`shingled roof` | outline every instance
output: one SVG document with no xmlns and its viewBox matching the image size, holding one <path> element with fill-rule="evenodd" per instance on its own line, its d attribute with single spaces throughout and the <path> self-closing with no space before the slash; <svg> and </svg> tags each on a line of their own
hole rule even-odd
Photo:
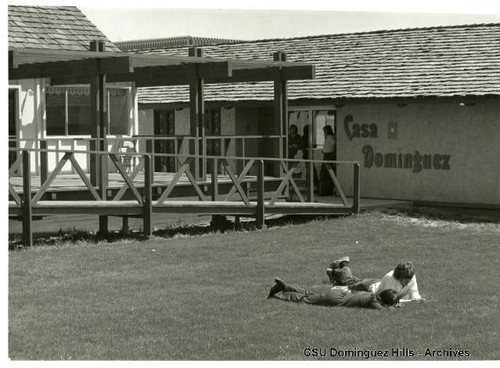
<svg viewBox="0 0 500 368">
<path fill-rule="evenodd" d="M 8 36 L 9 48 L 38 48 L 64 50 L 89 50 L 90 41 L 105 41 L 105 47 L 107 51 L 113 51 L 120 52 L 120 50 L 108 40 L 104 34 L 76 7 L 70 6 L 8 6 Z"/>
<path fill-rule="evenodd" d="M 288 82 L 288 96 L 290 100 L 305 99 L 390 98 L 446 97 L 500 95 L 500 24 L 478 24 L 472 25 L 420 28 L 357 33 L 326 35 L 296 38 L 263 40 L 202 46 L 203 56 L 263 60 L 272 60 L 272 52 L 285 51 L 288 61 L 297 61 L 310 63 L 316 66 L 316 79 Z M 269 100 L 273 98 L 273 87 L 268 81 L 262 83 L 223 85 L 206 85 L 205 101 L 244 101 Z M 186 86 L 170 87 L 139 88 L 139 103 L 144 104 L 183 102 L 188 101 L 188 90 Z M 142 50 L 137 52 L 152 54 L 188 55 L 188 47 Z"/>
</svg>

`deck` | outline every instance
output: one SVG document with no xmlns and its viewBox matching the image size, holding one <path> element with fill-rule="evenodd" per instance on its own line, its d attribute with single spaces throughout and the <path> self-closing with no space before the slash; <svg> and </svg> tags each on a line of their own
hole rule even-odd
<svg viewBox="0 0 500 368">
<path fill-rule="evenodd" d="M 191 156 L 180 162 L 176 173 L 163 173 L 153 172 L 152 155 L 142 153 L 138 165 L 130 172 L 126 170 L 115 153 L 94 151 L 90 153 L 103 157 L 110 156 L 118 172 L 111 173 L 101 170 L 97 178 L 101 184 L 92 184 L 92 178 L 83 171 L 75 157 L 75 152 L 67 151 L 51 173 L 41 178 L 31 174 L 30 165 L 32 152 L 25 149 L 9 170 L 9 219 L 22 221 L 23 243 L 32 244 L 35 223 L 44 223 L 47 217 L 58 218 L 73 216 L 78 218 L 92 216 L 98 220 L 99 232 L 104 233 L 110 230 L 109 218 L 122 218 L 122 228 L 129 228 L 128 219 L 141 219 L 144 236 L 152 236 L 153 225 L 166 216 L 229 216 L 254 218 L 257 226 L 264 226 L 266 217 L 276 215 L 342 215 L 359 213 L 361 207 L 359 188 L 359 164 L 355 162 L 324 162 L 332 180 L 336 194 L 318 198 L 314 193 L 311 180 L 307 186 L 294 176 L 295 165 L 282 159 L 258 158 L 245 159 L 241 171 L 235 172 L 225 157 L 213 157 L 212 173 L 202 178 L 194 176 L 191 171 L 198 156 Z M 353 169 L 352 196 L 348 198 L 344 193 L 334 171 L 334 163 L 350 165 Z M 266 162 L 273 161 L 282 171 L 278 177 L 264 176 Z M 77 174 L 65 174 L 60 171 L 69 162 Z M 313 161 L 305 162 L 308 169 L 308 177 L 312 179 Z M 13 175 L 17 170 L 23 173 L 22 177 Z M 362 206 L 374 205 L 369 201 L 364 201 Z M 15 226 L 8 230 L 13 233 Z M 59 222 L 59 230 L 64 227 Z"/>
<path fill-rule="evenodd" d="M 55 178 L 40 200 L 92 200 L 93 198 L 91 194 L 78 174 L 61 174 Z M 177 173 L 159 172 L 155 172 L 153 176 L 152 187 L 154 197 L 163 192 L 172 182 Z M 175 198 L 192 197 L 197 196 L 193 186 L 186 175 L 182 175 L 176 183 L 171 196 Z M 117 173 L 109 173 L 107 189 L 107 198 L 114 198 L 118 193 L 126 184 L 121 174 Z M 229 192 L 233 184 L 229 175 L 218 174 L 217 179 L 220 194 Z M 10 178 L 10 182 L 16 192 L 21 196 L 23 191 L 23 178 L 19 176 L 14 176 Z M 198 184 L 204 193 L 208 196 L 211 191 L 212 179 L 209 173 L 205 180 L 199 181 Z M 276 189 L 279 183 L 279 178 L 269 177 L 264 177 L 265 190 L 271 191 Z M 247 191 L 251 191 L 257 180 L 256 176 L 247 176 L 241 183 L 242 187 Z M 144 173 L 140 172 L 132 180 L 133 185 L 142 193 L 144 186 Z M 31 184 L 32 192 L 37 192 L 41 187 L 41 176 L 32 175 L 31 178 Z M 125 200 L 132 199 L 132 194 L 125 192 L 120 198 Z"/>
<path fill-rule="evenodd" d="M 95 231 L 99 225 L 98 217 L 94 215 L 84 214 L 62 214 L 50 215 L 43 217 L 43 221 L 33 221 L 33 232 L 35 236 L 43 236 L 56 234 L 61 231 L 70 231 L 74 230 L 91 231 Z M 155 214 L 152 224 L 153 228 L 157 229 L 207 223 L 211 222 L 211 215 L 207 214 L 186 212 L 181 213 L 173 212 L 160 212 Z M 412 205 L 411 201 L 380 199 L 360 198 L 360 211 L 364 211 L 377 208 L 408 207 Z M 10 220 L 8 231 L 10 237 L 21 236 L 23 230 L 21 221 Z M 112 216 L 109 220 L 109 231 L 121 231 L 123 227 L 123 222 L 120 216 Z M 128 228 L 132 231 L 140 231 L 143 226 L 143 220 L 139 217 L 130 217 L 128 221 Z M 317 199 L 328 203 L 343 204 L 339 197 L 332 197 L 320 197 Z M 268 214 L 265 218 L 274 218 L 275 215 Z"/>
</svg>

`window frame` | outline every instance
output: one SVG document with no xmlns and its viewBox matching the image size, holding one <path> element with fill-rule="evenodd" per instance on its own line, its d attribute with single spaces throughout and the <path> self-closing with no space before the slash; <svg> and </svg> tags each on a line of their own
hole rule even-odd
<svg viewBox="0 0 500 368">
<path fill-rule="evenodd" d="M 69 97 L 69 91 L 72 89 L 85 89 L 89 91 L 89 97 L 90 95 L 90 86 L 74 85 L 70 85 L 66 86 L 48 86 L 44 88 L 43 96 L 45 115 L 43 136 L 46 138 L 84 138 L 91 137 L 93 134 L 69 134 L 69 107 L 68 103 Z M 127 136 L 131 135 L 131 121 L 133 120 L 130 116 L 132 105 L 131 106 L 132 86 L 106 86 L 105 90 L 106 96 L 106 120 L 108 137 Z M 65 115 L 64 122 L 64 134 L 48 134 L 48 127 L 49 123 L 47 115 L 47 96 L 49 88 L 58 88 L 64 90 L 64 111 Z M 111 134 L 111 109 L 110 90 L 117 89 L 126 91 L 125 97 L 126 111 L 127 115 L 125 133 Z"/>
</svg>

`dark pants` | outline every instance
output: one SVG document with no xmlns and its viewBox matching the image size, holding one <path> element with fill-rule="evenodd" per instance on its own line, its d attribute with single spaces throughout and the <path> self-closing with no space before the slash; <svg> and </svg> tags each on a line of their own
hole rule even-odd
<svg viewBox="0 0 500 368">
<path fill-rule="evenodd" d="M 282 291 L 274 295 L 274 297 L 281 300 L 300 303 L 304 303 L 316 305 L 333 306 L 339 305 L 342 301 L 347 292 L 339 289 L 331 289 L 323 293 L 315 293 L 301 287 L 289 284 L 285 284 L 285 289 Z"/>
<path fill-rule="evenodd" d="M 336 165 L 331 163 L 322 163 L 320 172 L 319 177 L 319 186 L 318 191 L 320 195 L 329 195 L 333 194 L 334 190 L 334 184 L 329 172 L 327 169 L 332 168 L 335 175 L 336 175 Z M 335 160 L 335 153 L 325 153 L 323 156 L 323 160 Z"/>
</svg>

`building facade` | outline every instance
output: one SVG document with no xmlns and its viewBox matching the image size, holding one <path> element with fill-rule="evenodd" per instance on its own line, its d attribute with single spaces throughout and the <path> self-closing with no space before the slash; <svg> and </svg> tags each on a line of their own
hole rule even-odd
<svg viewBox="0 0 500 368">
<path fill-rule="evenodd" d="M 358 161 L 361 165 L 361 196 L 372 198 L 402 199 L 448 205 L 500 208 L 500 118 L 500 24 L 475 25 L 407 29 L 283 39 L 224 43 L 200 46 L 204 56 L 269 60 L 273 51 L 283 51 L 288 61 L 308 62 L 316 66 L 316 79 L 288 82 L 288 124 L 298 125 L 300 134 L 308 124 L 313 134 L 314 157 L 319 159 L 323 141 L 322 126 L 331 125 L 336 132 L 338 161 Z M 257 83 L 207 85 L 205 91 L 207 116 L 206 121 L 207 134 L 230 136 L 277 135 L 271 105 L 273 84 Z M 170 115 L 170 135 L 184 135 L 190 113 L 186 109 L 187 87 L 139 88 L 139 134 L 160 134 L 161 115 Z M 271 139 L 261 138 L 244 153 L 252 156 L 285 155 L 277 150 Z M 187 47 L 141 48 L 136 45 L 136 53 L 187 55 Z M 352 172 L 340 163 L 338 169 L 339 180 L 348 193 L 352 192 Z M 235 147 L 231 154 L 241 148 Z"/>
</svg>

